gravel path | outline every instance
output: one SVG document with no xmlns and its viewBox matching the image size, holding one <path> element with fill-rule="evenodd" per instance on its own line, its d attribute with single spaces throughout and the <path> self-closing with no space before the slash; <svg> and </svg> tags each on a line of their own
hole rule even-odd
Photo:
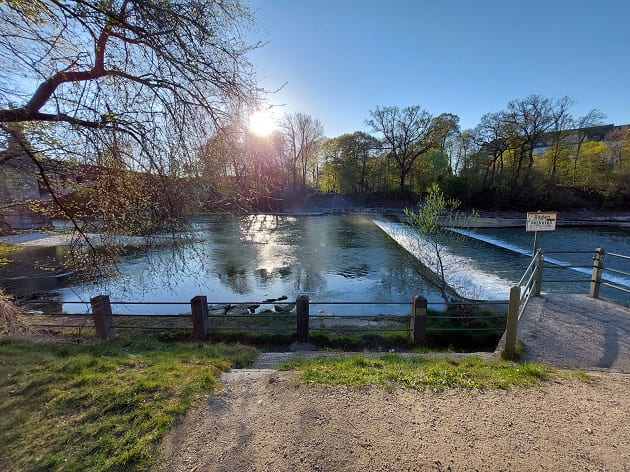
<svg viewBox="0 0 630 472">
<path fill-rule="evenodd" d="M 551 294 L 541 297 L 535 297 L 531 299 L 527 308 L 519 323 L 518 338 L 525 343 L 524 361 L 540 362 L 562 367 L 595 368 L 611 369 L 630 373 L 630 309 L 604 300 L 591 298 L 585 295 L 572 295 Z"/>
<path fill-rule="evenodd" d="M 268 353 L 261 355 L 250 369 L 234 370 L 221 378 L 226 388 L 218 394 L 207 396 L 204 406 L 192 412 L 163 440 L 164 471 L 294 471 L 502 470 L 519 471 L 544 470 L 630 471 L 630 374 L 630 364 L 629 309 L 584 296 L 554 295 L 532 300 L 519 327 L 519 336 L 526 344 L 525 360 L 543 362 L 558 366 L 614 369 L 622 372 L 594 372 L 595 382 L 589 383 L 566 379 L 552 381 L 535 388 L 473 392 L 455 389 L 438 392 L 401 389 L 389 392 L 375 387 L 357 389 L 306 384 L 298 380 L 294 372 L 278 372 L 274 370 L 280 363 L 293 358 L 360 354 L 323 352 Z M 462 357 L 467 354 L 435 354 L 441 357 Z M 489 360 L 495 359 L 492 353 L 475 353 Z"/>
<path fill-rule="evenodd" d="M 544 384 L 539 388 L 474 392 L 454 389 L 436 393 L 402 389 L 389 392 L 378 388 L 357 389 L 308 385 L 296 381 L 294 373 L 266 370 L 250 370 L 224 376 L 225 389 L 217 395 L 208 396 L 202 407 L 192 412 L 163 440 L 164 471 L 297 471 L 502 470 L 519 471 L 544 470 L 629 471 L 630 460 L 630 374 L 596 373 L 596 383 L 588 384 L 573 380 L 562 380 Z"/>
</svg>

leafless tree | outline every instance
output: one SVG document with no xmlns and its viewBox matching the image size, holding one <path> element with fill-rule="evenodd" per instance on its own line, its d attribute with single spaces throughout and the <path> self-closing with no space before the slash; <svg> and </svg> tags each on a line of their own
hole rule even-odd
<svg viewBox="0 0 630 472">
<path fill-rule="evenodd" d="M 512 136 L 514 142 L 512 146 L 515 150 L 516 156 L 514 163 L 516 167 L 513 177 L 515 184 L 519 179 L 524 163 L 527 164 L 527 176 L 534 163 L 533 156 L 534 147 L 544 136 L 552 130 L 554 122 L 553 115 L 553 101 L 538 95 L 532 95 L 524 99 L 509 102 L 507 109 L 503 115 L 506 123 L 513 131 Z"/>
<path fill-rule="evenodd" d="M 324 135 L 323 127 L 320 120 L 302 112 L 285 114 L 281 124 L 283 131 L 286 146 L 291 183 L 294 194 L 300 190 L 299 185 L 303 188 L 306 184 L 307 172 L 309 167 L 313 162 L 317 163 L 317 152 L 323 141 Z"/>
<path fill-rule="evenodd" d="M 243 33 L 254 24 L 246 4 L 239 0 L 111 0 L 100 2 L 89 0 L 39 0 L 30 2 L 0 1 L 0 127 L 6 134 L 14 134 L 11 123 L 30 125 L 29 145 L 41 155 L 97 165 L 114 150 L 119 160 L 106 159 L 111 166 L 115 161 L 123 172 L 141 173 L 164 190 L 160 204 L 176 214 L 181 201 L 177 201 L 172 179 L 187 177 L 187 162 L 210 133 L 216 133 L 232 115 L 255 104 L 261 95 L 247 53 L 259 45 L 246 43 Z M 122 187 L 113 194 L 99 194 L 96 198 L 115 198 L 125 194 L 125 186 L 130 179 L 122 178 L 117 181 Z"/>
</svg>

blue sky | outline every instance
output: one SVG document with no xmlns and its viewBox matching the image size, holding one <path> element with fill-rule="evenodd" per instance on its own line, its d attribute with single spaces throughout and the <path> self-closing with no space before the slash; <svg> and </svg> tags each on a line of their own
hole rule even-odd
<svg viewBox="0 0 630 472">
<path fill-rule="evenodd" d="M 276 89 L 286 82 L 283 89 L 270 97 L 277 117 L 286 112 L 303 111 L 320 119 L 328 137 L 365 129 L 364 121 L 377 105 L 396 105 L 400 107 L 418 104 L 434 115 L 445 112 L 460 115 L 462 128 L 474 127 L 483 114 L 504 109 L 508 101 L 534 94 L 556 99 L 568 94 L 576 103 L 573 114 L 579 117 L 594 107 L 607 115 L 606 123 L 630 124 L 630 1 L 528 1 L 382 0 L 250 0 L 260 30 L 252 37 L 269 43 L 249 56 L 267 89 Z"/>
</svg>

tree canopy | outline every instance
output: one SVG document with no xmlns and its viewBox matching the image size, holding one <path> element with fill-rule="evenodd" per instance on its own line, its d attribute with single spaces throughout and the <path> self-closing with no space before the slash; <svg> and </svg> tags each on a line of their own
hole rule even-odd
<svg viewBox="0 0 630 472">
<path fill-rule="evenodd" d="M 256 89 L 252 68 L 245 56 L 252 48 L 241 39 L 241 29 L 250 19 L 248 10 L 237 0 L 200 0 L 193 2 L 182 0 L 113 0 L 98 2 L 83 0 L 40 0 L 33 2 L 6 1 L 0 3 L 0 60 L 3 66 L 0 93 L 0 122 L 44 121 L 61 122 L 78 127 L 123 131 L 133 136 L 155 123 L 155 117 L 178 123 L 200 109 L 216 123 L 234 108 L 255 98 Z"/>
<path fill-rule="evenodd" d="M 416 105 L 400 109 L 395 106 L 378 107 L 370 112 L 371 119 L 366 120 L 366 124 L 371 127 L 373 131 L 382 135 L 384 147 L 388 150 L 399 169 L 399 190 L 404 193 L 407 176 L 417 158 L 430 150 L 443 144 L 447 136 L 458 127 L 458 119 L 455 115 L 445 114 L 435 117 L 418 105 Z"/>
</svg>

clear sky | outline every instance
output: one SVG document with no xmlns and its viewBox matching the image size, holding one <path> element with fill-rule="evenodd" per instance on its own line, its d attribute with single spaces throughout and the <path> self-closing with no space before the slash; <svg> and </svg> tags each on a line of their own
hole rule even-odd
<svg viewBox="0 0 630 472">
<path fill-rule="evenodd" d="M 271 104 L 278 105 L 274 113 L 279 117 L 285 112 L 303 111 L 320 119 L 329 138 L 358 130 L 367 130 L 364 121 L 378 104 L 403 107 L 417 104 L 435 115 L 445 112 L 458 114 L 463 129 L 476 126 L 483 114 L 504 109 L 509 101 L 535 94 L 555 99 L 567 95 L 577 102 L 572 112 L 578 117 L 596 107 L 607 115 L 606 123 L 630 124 L 630 0 L 589 1 L 585 0 L 476 0 L 249 0 L 260 29 L 253 37 L 269 43 L 250 55 L 265 88 L 276 89 L 286 82 L 283 89 L 270 97 Z"/>
</svg>

